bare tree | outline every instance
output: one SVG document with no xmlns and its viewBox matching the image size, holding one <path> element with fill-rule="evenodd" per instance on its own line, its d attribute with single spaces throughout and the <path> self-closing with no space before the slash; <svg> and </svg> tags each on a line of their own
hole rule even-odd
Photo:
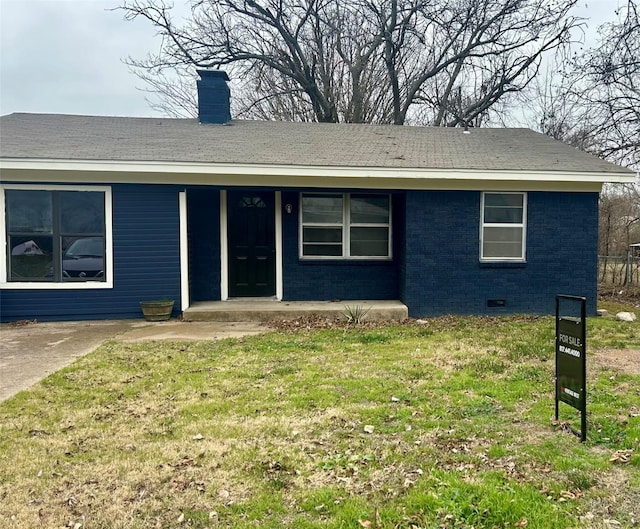
<svg viewBox="0 0 640 529">
<path fill-rule="evenodd" d="M 601 257 L 599 265 L 599 281 L 603 283 L 626 284 L 631 280 L 632 273 L 630 245 L 640 242 L 640 193 L 638 186 L 611 186 L 600 196 L 599 211 L 599 253 Z"/>
<path fill-rule="evenodd" d="M 589 134 L 596 139 L 590 150 L 607 159 L 640 169 L 640 8 L 637 0 L 628 0 L 624 9 L 619 13 L 620 20 L 599 27 L 600 41 L 597 47 L 586 52 L 577 59 L 572 74 L 570 96 L 584 107 L 590 128 Z"/>
<path fill-rule="evenodd" d="M 593 154 L 636 170 L 640 170 L 640 25 L 638 0 L 627 0 L 625 7 L 615 12 L 616 20 L 602 25 L 598 30 L 599 40 L 595 47 L 583 51 L 567 61 L 565 57 L 560 58 L 551 66 L 542 79 L 537 79 L 533 88 L 533 96 L 527 100 L 530 122 L 536 120 L 534 127 L 551 136 Z M 633 184 L 606 184 L 600 196 L 599 211 L 599 254 L 604 257 L 600 269 L 601 281 L 611 271 L 620 271 L 619 258 L 627 255 L 629 244 L 640 242 L 640 182 Z M 609 263 L 609 256 L 618 258 Z"/>
<path fill-rule="evenodd" d="M 481 124 L 498 104 L 525 88 L 536 75 L 543 55 L 567 44 L 571 29 L 580 23 L 568 13 L 577 0 L 358 0 L 191 0 L 191 17 L 181 25 L 173 21 L 170 8 L 160 0 L 125 0 L 121 7 L 127 19 L 143 18 L 152 23 L 164 40 L 159 52 L 144 59 L 128 59 L 131 66 L 161 99 L 160 108 L 171 114 L 193 114 L 193 102 L 176 79 L 184 78 L 186 70 L 198 68 L 225 68 L 240 83 L 240 96 L 235 100 L 236 112 L 249 117 L 298 120 L 362 122 L 405 124 L 409 122 L 438 125 Z"/>
<path fill-rule="evenodd" d="M 602 196 L 600 207 L 600 255 L 611 255 L 616 256 L 625 255 L 630 244 L 640 242 L 640 227 L 640 199 L 637 188 L 629 186 L 623 187 L 619 186 L 608 190 L 610 191 Z"/>
<path fill-rule="evenodd" d="M 140 69 L 136 73 L 147 85 L 143 90 L 157 97 L 146 99 L 151 108 L 166 116 L 177 118 L 186 117 L 197 117 L 197 107 L 194 102 L 194 98 L 197 76 L 195 71 L 190 71 L 188 67 L 176 66 L 169 72 L 164 68 L 150 69 Z"/>
<path fill-rule="evenodd" d="M 529 104 L 535 108 L 536 126 L 544 133 L 608 160 L 640 170 L 640 5 L 637 0 L 627 0 L 626 6 L 615 13 L 618 20 L 601 25 L 598 30 L 599 40 L 596 46 L 577 54 L 567 62 L 565 70 L 556 65 L 558 70 L 546 75 L 544 81 L 538 81 L 535 93 Z"/>
</svg>

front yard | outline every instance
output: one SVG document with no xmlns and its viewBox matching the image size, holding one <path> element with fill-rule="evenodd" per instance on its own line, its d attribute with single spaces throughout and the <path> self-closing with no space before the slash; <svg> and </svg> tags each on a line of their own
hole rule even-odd
<svg viewBox="0 0 640 529">
<path fill-rule="evenodd" d="M 560 424 L 553 423 L 554 318 L 449 318 L 395 327 L 386 326 L 278 331 L 255 337 L 215 342 L 125 344 L 113 341 L 30 390 L 0 404 L 0 527 L 148 528 L 185 527 L 398 528 L 578 528 L 640 527 L 640 324 L 590 318 L 588 325 L 588 441 L 584 445 L 568 432 L 565 420 L 578 427 L 578 413 L 562 404 Z"/>
</svg>

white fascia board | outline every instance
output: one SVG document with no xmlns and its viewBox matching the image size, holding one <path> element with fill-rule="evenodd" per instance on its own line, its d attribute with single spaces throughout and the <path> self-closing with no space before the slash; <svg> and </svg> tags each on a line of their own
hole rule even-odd
<svg viewBox="0 0 640 529">
<path fill-rule="evenodd" d="M 591 190 L 595 187 L 588 184 L 617 183 L 634 183 L 635 175 L 629 171 L 619 173 L 552 171 L 507 171 L 466 169 L 434 169 L 281 165 L 227 164 L 163 162 L 106 161 L 12 159 L 0 159 L 3 180 L 22 181 L 37 181 L 111 183 L 143 183 L 241 186 L 252 185 L 290 187 L 351 187 L 417 189 L 486 189 L 487 184 L 516 185 L 519 189 L 526 183 L 533 186 L 532 190 L 550 185 L 564 187 L 569 184 L 571 190 L 580 191 L 585 184 Z"/>
</svg>

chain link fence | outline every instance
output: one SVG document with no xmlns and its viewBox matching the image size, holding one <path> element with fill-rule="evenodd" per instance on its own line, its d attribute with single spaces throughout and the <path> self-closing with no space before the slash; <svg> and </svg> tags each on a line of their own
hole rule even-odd
<svg viewBox="0 0 640 529">
<path fill-rule="evenodd" d="M 634 256 L 630 254 L 626 256 L 598 256 L 598 280 L 600 284 L 611 286 L 640 286 L 640 256 Z"/>
</svg>

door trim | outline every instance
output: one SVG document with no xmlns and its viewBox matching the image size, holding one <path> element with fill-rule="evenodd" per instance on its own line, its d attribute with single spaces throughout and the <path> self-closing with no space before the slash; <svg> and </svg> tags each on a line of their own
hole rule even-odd
<svg viewBox="0 0 640 529">
<path fill-rule="evenodd" d="M 281 301 L 283 297 L 283 259 L 282 220 L 282 216 L 281 191 L 275 191 L 275 236 L 276 264 L 276 300 Z"/>
<path fill-rule="evenodd" d="M 228 221 L 227 190 L 220 190 L 220 252 L 221 274 L 221 300 L 226 302 L 229 298 L 229 277 L 228 268 L 229 264 L 228 243 Z M 276 299 L 281 302 L 283 295 L 283 260 L 282 251 L 283 247 L 282 230 L 282 218 L 281 195 L 281 191 L 274 191 L 275 229 L 275 249 L 276 253 L 275 260 L 276 272 L 275 270 L 276 294 Z"/>
</svg>

